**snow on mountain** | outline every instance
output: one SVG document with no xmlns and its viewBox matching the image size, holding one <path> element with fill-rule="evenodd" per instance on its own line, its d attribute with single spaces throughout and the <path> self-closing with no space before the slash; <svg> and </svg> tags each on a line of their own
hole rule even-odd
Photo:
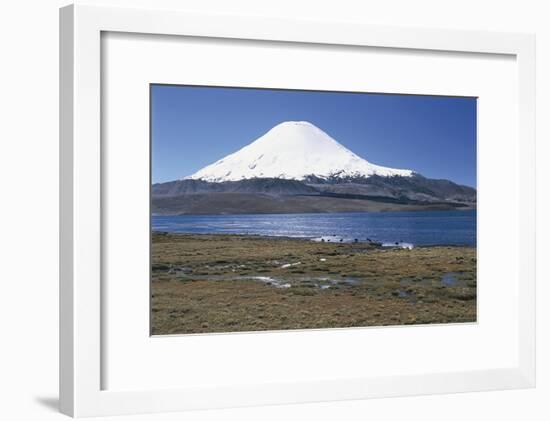
<svg viewBox="0 0 550 421">
<path fill-rule="evenodd" d="M 259 138 L 236 152 L 223 158 L 185 178 L 214 182 L 235 181 L 254 178 L 276 178 L 300 180 L 312 175 L 322 178 L 337 177 L 368 177 L 372 175 L 387 176 L 412 176 L 414 171 L 402 169 L 394 169 L 373 164 L 353 153 L 316 126 L 306 121 L 289 121 L 278 124 Z"/>
</svg>

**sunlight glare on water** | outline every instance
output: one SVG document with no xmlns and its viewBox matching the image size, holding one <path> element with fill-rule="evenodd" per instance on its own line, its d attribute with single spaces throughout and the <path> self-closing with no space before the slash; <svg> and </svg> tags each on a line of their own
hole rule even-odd
<svg viewBox="0 0 550 421">
<path fill-rule="evenodd" d="M 306 214 L 266 214 L 244 215 L 202 215 L 152 216 L 152 230 L 177 233 L 212 234 L 238 234 L 308 238 L 334 237 L 349 242 L 357 241 L 362 242 L 370 240 L 385 243 L 407 243 L 415 246 L 430 245 L 459 245 L 476 246 L 476 213 L 474 209 L 463 211 L 432 211 L 363 213 Z"/>
</svg>

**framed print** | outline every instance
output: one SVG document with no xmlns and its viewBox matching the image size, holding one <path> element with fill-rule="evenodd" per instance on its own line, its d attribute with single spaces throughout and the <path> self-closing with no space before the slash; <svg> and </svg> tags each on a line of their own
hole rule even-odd
<svg viewBox="0 0 550 421">
<path fill-rule="evenodd" d="M 151 269 L 151 331 L 152 335 L 323 328 L 476 322 L 476 98 L 247 88 L 164 85 L 150 85 L 151 163 Z M 363 156 L 375 153 L 393 162 L 411 161 L 431 172 L 439 168 L 464 180 L 462 185 L 446 179 L 428 178 L 416 170 L 390 168 L 373 164 L 354 152 L 361 151 Z M 344 137 L 354 153 L 318 126 L 327 126 Z M 231 151 L 235 151 L 194 172 L 220 149 Z M 241 140 L 263 130 L 264 134 L 244 146 Z M 305 116 L 309 121 L 291 120 Z M 215 119 L 216 125 L 203 124 Z M 410 157 L 413 150 L 420 159 Z"/>
<path fill-rule="evenodd" d="M 530 387 L 534 386 L 534 39 L 532 35 L 382 27 L 369 25 L 199 14 L 77 5 L 61 9 L 61 161 L 60 398 L 62 412 L 74 416 L 89 416 Z"/>
</svg>

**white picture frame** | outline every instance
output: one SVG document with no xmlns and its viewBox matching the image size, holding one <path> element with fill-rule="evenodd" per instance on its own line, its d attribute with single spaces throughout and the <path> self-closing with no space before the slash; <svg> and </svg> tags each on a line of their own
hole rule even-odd
<svg viewBox="0 0 550 421">
<path fill-rule="evenodd" d="M 397 28 L 371 25 L 241 16 L 206 15 L 175 11 L 116 8 L 100 6 L 72 5 L 61 9 L 60 62 L 61 82 L 60 169 L 60 408 L 63 413 L 73 416 L 92 416 L 334 400 L 533 387 L 535 383 L 535 122 L 535 41 L 533 35 L 432 29 Z M 358 46 L 439 52 L 455 52 L 514 55 L 518 74 L 518 130 L 517 143 L 519 175 L 516 182 L 519 189 L 518 220 L 513 222 L 519 231 L 519 285 L 517 293 L 518 317 L 518 360 L 513 366 L 459 372 L 425 373 L 421 375 L 364 377 L 269 384 L 252 384 L 205 388 L 130 390 L 108 390 L 102 383 L 102 332 L 108 322 L 102 313 L 102 187 L 109 181 L 102 176 L 101 123 L 101 32 L 131 33 L 331 45 L 336 46 Z"/>
</svg>

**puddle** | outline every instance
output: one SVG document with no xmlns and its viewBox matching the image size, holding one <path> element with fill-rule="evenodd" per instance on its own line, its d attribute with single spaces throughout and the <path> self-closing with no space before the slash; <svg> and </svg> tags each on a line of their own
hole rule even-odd
<svg viewBox="0 0 550 421">
<path fill-rule="evenodd" d="M 456 286 L 459 282 L 458 278 L 456 277 L 460 274 L 459 273 L 453 272 L 449 272 L 444 274 L 441 278 L 441 283 L 446 286 Z"/>
<path fill-rule="evenodd" d="M 192 273 L 192 269 L 191 268 L 181 267 L 179 268 L 171 269 L 169 273 L 173 274 L 178 277 L 184 277 Z"/>
<path fill-rule="evenodd" d="M 281 266 L 280 267 L 284 269 L 287 268 L 294 267 L 292 266 L 297 266 L 301 264 L 301 262 L 298 262 L 294 263 L 290 263 L 284 264 Z"/>
<path fill-rule="evenodd" d="M 359 281 L 353 278 L 346 278 L 344 279 L 336 282 L 341 283 L 343 283 L 349 285 L 354 286 L 359 284 Z"/>
<path fill-rule="evenodd" d="M 407 289 L 398 289 L 391 293 L 396 297 L 407 300 L 413 304 L 417 304 L 418 300 L 414 292 L 406 290 Z"/>
<path fill-rule="evenodd" d="M 346 278 L 338 279 L 322 277 L 323 278 L 317 278 L 312 280 L 315 280 L 320 281 L 324 283 L 329 283 L 329 287 L 331 285 L 335 285 L 344 284 L 354 286 L 359 284 L 359 280 L 352 278 Z"/>
<path fill-rule="evenodd" d="M 349 277 L 343 278 L 315 277 L 294 277 L 290 280 L 269 276 L 264 276 L 244 275 L 236 276 L 205 274 L 192 274 L 190 269 L 186 268 L 182 268 L 174 272 L 181 280 L 199 280 L 224 281 L 231 281 L 248 280 L 260 282 L 276 288 L 288 288 L 301 286 L 322 289 L 322 290 L 341 286 L 353 286 L 358 285 L 362 282 L 357 279 Z"/>
<path fill-rule="evenodd" d="M 277 288 L 290 288 L 291 284 L 271 277 L 263 276 L 252 276 L 250 277 L 240 277 L 240 279 L 249 279 L 256 280 L 260 281 Z"/>
</svg>

